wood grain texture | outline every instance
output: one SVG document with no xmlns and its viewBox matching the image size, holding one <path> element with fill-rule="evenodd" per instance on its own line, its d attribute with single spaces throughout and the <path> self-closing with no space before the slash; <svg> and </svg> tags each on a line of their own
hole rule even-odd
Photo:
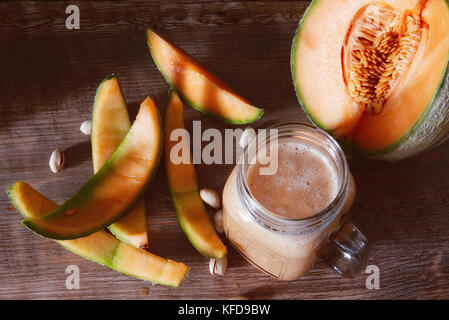
<svg viewBox="0 0 449 320">
<path fill-rule="evenodd" d="M 0 299 L 194 299 L 225 298 L 240 295 L 258 299 L 449 299 L 449 142 L 419 157 L 396 163 L 387 163 L 358 158 L 350 158 L 350 166 L 357 182 L 358 192 L 352 211 L 353 219 L 369 239 L 371 248 L 368 263 L 380 266 L 380 290 L 366 290 L 364 272 L 354 279 L 343 279 L 320 263 L 298 282 L 280 282 L 272 279 L 251 266 L 231 248 L 228 273 L 223 277 L 212 277 L 208 270 L 208 259 L 199 255 L 186 239 L 178 224 L 170 201 L 162 166 L 146 195 L 151 252 L 188 264 L 191 268 L 185 282 L 177 289 L 157 286 L 123 275 L 74 255 L 51 241 L 35 235 L 20 224 L 20 215 L 10 206 L 5 189 L 19 178 L 24 180 L 53 200 L 62 203 L 87 181 L 92 171 L 90 140 L 79 131 L 80 123 L 90 118 L 96 87 L 104 77 L 113 72 L 117 74 L 133 119 L 141 101 L 148 95 L 153 96 L 162 112 L 168 88 L 152 61 L 145 41 L 144 26 L 154 27 L 213 70 L 250 101 L 266 110 L 261 124 L 283 118 L 301 121 L 307 120 L 298 103 L 292 87 L 289 65 L 290 46 L 298 21 L 309 1 L 231 1 L 87 2 L 78 2 L 81 10 L 81 30 L 66 31 L 64 9 L 70 2 L 1 2 L 0 7 L 0 172 L 0 210 Z M 201 186 L 222 189 L 231 167 L 198 165 L 197 169 Z M 47 166 L 50 154 L 57 147 L 66 150 L 67 168 L 54 175 Z M 191 128 L 192 120 L 201 120 L 204 128 L 212 127 L 224 130 L 227 126 L 186 107 L 186 127 Z M 65 268 L 72 264 L 77 265 L 81 272 L 81 290 L 67 290 Z M 141 288 L 149 288 L 149 295 L 142 295 Z"/>
<path fill-rule="evenodd" d="M 9 2 L 2 4 L 0 11 L 0 40 L 18 40 L 66 34 L 65 21 L 67 16 L 64 12 L 66 7 L 71 4 L 78 4 L 81 15 L 81 27 L 76 33 L 89 33 L 94 32 L 98 35 L 103 32 L 114 31 L 136 31 L 148 26 L 158 29 L 173 29 L 196 26 L 249 25 L 253 26 L 291 22 L 297 23 L 297 19 L 308 5 L 308 1 L 287 2 L 283 1 L 161 1 L 139 1 L 135 2 L 123 1 L 82 1 L 78 2 L 70 1 L 50 1 L 28 2 L 24 1 L 19 3 Z"/>
</svg>

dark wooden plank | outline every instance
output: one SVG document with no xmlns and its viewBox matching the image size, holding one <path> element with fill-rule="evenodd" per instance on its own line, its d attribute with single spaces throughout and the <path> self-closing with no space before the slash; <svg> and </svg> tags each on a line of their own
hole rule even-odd
<svg viewBox="0 0 449 320">
<path fill-rule="evenodd" d="M 237 2 L 231 1 L 193 2 L 180 3 L 172 2 L 146 1 L 131 3 L 124 1 L 78 2 L 81 19 L 80 29 L 75 32 L 80 33 L 122 31 L 134 31 L 149 27 L 160 29 L 168 29 L 197 26 L 207 26 L 211 27 L 228 24 L 233 25 L 254 25 L 275 24 L 287 22 L 296 22 L 308 4 L 308 1 L 287 2 L 281 1 L 249 1 Z M 0 4 L 0 41 L 47 37 L 53 35 L 66 34 L 65 21 L 66 17 L 65 8 L 74 2 L 68 1 L 41 1 L 37 2 L 9 2 Z"/>
<path fill-rule="evenodd" d="M 353 218 L 370 240 L 371 248 L 368 264 L 374 264 L 380 267 L 381 282 L 379 290 L 366 290 L 364 272 L 354 279 L 343 279 L 320 263 L 301 280 L 287 283 L 273 280 L 248 264 L 234 250 L 230 249 L 230 266 L 225 277 L 215 278 L 208 274 L 208 260 L 193 249 L 178 226 L 168 195 L 162 167 L 146 195 L 149 214 L 150 250 L 156 254 L 188 264 L 191 269 L 185 282 L 177 289 L 156 286 L 125 276 L 76 256 L 49 240 L 37 236 L 20 225 L 20 217 L 11 207 L 4 190 L 16 180 L 23 179 L 55 201 L 62 202 L 72 195 L 92 174 L 89 138 L 79 132 L 80 123 L 89 118 L 96 87 L 105 76 L 114 71 L 118 76 L 133 117 L 140 102 L 147 95 L 154 96 L 162 112 L 168 88 L 152 61 L 142 32 L 145 26 L 155 25 L 161 32 L 207 65 L 251 101 L 267 110 L 261 123 L 283 118 L 307 121 L 296 99 L 291 81 L 289 65 L 290 44 L 298 21 L 308 2 L 244 2 L 164 3 L 143 3 L 133 4 L 105 2 L 81 3 L 82 26 L 80 31 L 67 31 L 64 26 L 64 2 L 0 3 L 0 109 L 0 216 L 0 298 L 40 299 L 53 298 L 100 298 L 109 299 L 140 298 L 144 299 L 223 298 L 239 295 L 261 299 L 449 299 L 449 221 L 447 211 L 449 203 L 449 143 L 445 144 L 423 155 L 397 163 L 378 162 L 355 157 L 350 159 L 350 165 L 358 186 L 358 192 L 353 209 Z M 198 170 L 200 184 L 221 190 L 231 167 L 199 165 Z M 47 164 L 51 151 L 57 147 L 65 149 L 68 160 L 67 168 L 57 174 L 52 174 Z M 81 289 L 70 291 L 65 288 L 65 267 L 76 264 L 81 270 Z M 186 124 L 190 127 L 193 120 L 201 120 L 204 128 L 213 127 L 223 130 L 228 127 L 186 107 Z M 141 295 L 140 288 L 149 288 L 149 295 Z"/>
</svg>

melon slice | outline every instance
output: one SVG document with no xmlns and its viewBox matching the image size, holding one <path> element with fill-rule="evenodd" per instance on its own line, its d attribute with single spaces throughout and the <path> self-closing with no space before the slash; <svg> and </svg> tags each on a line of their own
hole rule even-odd
<svg viewBox="0 0 449 320">
<path fill-rule="evenodd" d="M 93 109 L 91 142 L 92 140 L 92 152 L 94 172 L 98 172 L 101 168 L 112 155 L 126 136 L 131 126 L 127 108 L 116 76 L 112 75 L 102 81 L 97 90 Z M 117 238 L 136 247 L 141 248 L 148 246 L 147 223 L 145 200 L 142 198 L 121 218 L 116 222 L 107 227 Z"/>
<path fill-rule="evenodd" d="M 214 117 L 226 123 L 235 124 L 244 124 L 253 122 L 259 119 L 263 115 L 263 110 L 254 106 L 237 94 L 219 79 L 193 58 L 184 51 L 167 41 L 150 29 L 147 29 L 146 35 L 149 48 L 154 61 L 156 65 L 170 86 L 174 88 L 192 107 L 204 113 Z"/>
<path fill-rule="evenodd" d="M 174 90 L 170 90 L 166 112 L 164 127 L 164 146 L 165 164 L 169 188 L 172 201 L 180 224 L 183 230 L 194 247 L 201 253 L 206 256 L 217 259 L 224 257 L 227 252 L 226 247 L 217 235 L 215 230 L 207 214 L 205 207 L 199 194 L 196 173 L 190 154 L 188 163 L 183 163 L 175 164 L 171 159 L 172 148 L 178 144 L 187 144 L 182 146 L 181 150 L 190 150 L 190 145 L 187 139 L 183 139 L 179 142 L 175 141 L 171 141 L 170 137 L 173 131 L 179 129 L 184 129 L 183 110 L 182 102 Z"/>
<path fill-rule="evenodd" d="M 188 271 L 188 267 L 182 263 L 177 262 L 165 259 L 150 253 L 142 249 L 139 249 L 120 241 L 106 231 L 101 230 L 86 237 L 73 240 L 56 240 L 56 242 L 70 251 L 87 259 L 109 267 L 122 273 L 153 282 L 174 287 L 179 286 L 185 277 Z M 17 209 L 25 219 L 40 219 L 58 208 L 57 204 L 43 196 L 24 182 L 19 181 L 9 188 L 8 193 L 11 200 Z"/>
<path fill-rule="evenodd" d="M 123 141 L 111 157 L 104 165 L 73 197 L 61 206 L 40 219 L 25 218 L 23 224 L 37 233 L 46 237 L 61 240 L 73 239 L 89 235 L 106 227 L 113 223 L 126 213 L 136 202 L 155 173 L 159 162 L 162 145 L 162 141 L 159 114 L 152 98 L 147 98 L 141 105 L 136 120 Z"/>
<path fill-rule="evenodd" d="M 355 151 L 376 158 L 391 160 L 399 160 L 422 152 L 439 144 L 448 136 L 449 128 L 449 74 L 448 70 L 449 52 L 449 8 L 446 0 L 355 0 L 349 1 L 313 0 L 299 24 L 293 43 L 291 54 L 291 65 L 293 80 L 298 99 L 311 120 L 317 125 L 331 133 Z"/>
</svg>

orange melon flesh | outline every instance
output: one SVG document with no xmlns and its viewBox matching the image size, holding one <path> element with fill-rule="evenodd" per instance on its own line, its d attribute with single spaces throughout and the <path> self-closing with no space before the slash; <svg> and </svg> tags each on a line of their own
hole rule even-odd
<svg viewBox="0 0 449 320">
<path fill-rule="evenodd" d="M 168 83 L 190 104 L 196 109 L 231 124 L 241 124 L 253 122 L 257 120 L 262 116 L 263 110 L 255 107 L 238 95 L 218 78 L 198 62 L 179 48 L 168 42 L 153 31 L 149 29 L 147 31 L 147 41 L 154 61 Z"/>
<path fill-rule="evenodd" d="M 226 247 L 218 236 L 208 216 L 204 205 L 199 195 L 197 179 L 196 174 L 192 160 L 190 156 L 190 141 L 186 139 L 171 141 L 170 137 L 173 131 L 179 129 L 184 130 L 183 107 L 181 100 L 175 92 L 171 90 L 169 96 L 164 126 L 164 145 L 165 165 L 170 193 L 181 227 L 194 247 L 201 253 L 209 257 L 217 259 L 225 256 L 227 251 Z M 177 144 L 185 145 L 182 149 L 189 151 L 188 163 L 175 164 L 171 159 L 171 153 Z"/>
<path fill-rule="evenodd" d="M 24 219 L 23 224 L 37 233 L 49 238 L 61 240 L 73 239 L 89 235 L 104 228 L 117 220 L 122 216 L 135 204 L 154 175 L 160 159 L 162 141 L 159 114 L 152 98 L 147 98 L 141 105 L 139 112 L 133 125 L 123 141 L 111 157 L 105 164 L 73 197 L 60 207 L 40 219 Z"/>
<path fill-rule="evenodd" d="M 92 152 L 94 172 L 98 172 L 101 168 L 112 155 L 126 136 L 131 126 L 126 104 L 116 76 L 113 75 L 103 80 L 98 88 L 93 109 L 92 130 L 91 140 L 92 142 Z M 148 247 L 147 223 L 145 201 L 142 197 L 121 219 L 107 227 L 117 238 L 136 247 Z"/>
<path fill-rule="evenodd" d="M 111 156 L 125 137 L 131 126 L 129 117 L 124 99 L 116 76 L 111 76 L 102 81 L 97 90 L 93 111 L 93 124 L 91 140 L 92 140 L 92 154 L 94 171 L 97 172 Z"/>
<path fill-rule="evenodd" d="M 298 96 L 309 117 L 319 126 L 341 138 L 350 140 L 358 150 L 369 153 L 378 152 L 390 148 L 409 135 L 432 104 L 433 99 L 437 93 L 445 76 L 449 54 L 449 10 L 446 0 L 413 0 L 409 1 L 393 0 L 383 1 L 369 0 L 336 1 L 330 0 L 315 0 L 306 12 L 297 32 L 292 49 L 292 71 Z M 410 68 L 401 83 L 386 102 L 383 111 L 378 114 L 367 114 L 349 94 L 342 75 L 342 61 L 341 52 L 347 31 L 354 16 L 361 7 L 372 3 L 381 5 L 385 3 L 391 6 L 397 11 L 416 10 L 428 26 L 428 33 L 426 29 Z"/>
<path fill-rule="evenodd" d="M 107 232 L 102 230 L 85 237 L 72 240 L 57 240 L 56 242 L 70 251 L 87 259 L 109 267 L 119 272 L 150 281 L 170 286 L 179 286 L 187 274 L 188 267 L 182 263 L 176 262 L 159 257 L 144 250 L 135 248 L 127 244 L 122 242 Z M 19 181 L 9 189 L 9 195 L 13 203 L 24 218 L 33 219 L 40 219 L 52 211 L 58 208 L 57 204 L 43 196 L 24 182 Z"/>
<path fill-rule="evenodd" d="M 183 104 L 176 92 L 170 91 L 164 126 L 164 147 L 165 160 L 168 184 L 172 193 L 179 194 L 190 192 L 198 189 L 197 177 L 194 166 L 192 163 L 192 158 L 190 154 L 184 154 L 189 163 L 183 163 L 175 164 L 171 161 L 169 161 L 171 153 L 177 151 L 175 155 L 181 155 L 182 148 L 186 152 L 190 153 L 190 144 L 187 138 L 184 134 Z M 173 149 L 178 143 L 177 139 L 185 139 L 180 148 L 177 150 Z M 178 134 L 175 135 L 177 129 L 181 129 Z"/>
</svg>

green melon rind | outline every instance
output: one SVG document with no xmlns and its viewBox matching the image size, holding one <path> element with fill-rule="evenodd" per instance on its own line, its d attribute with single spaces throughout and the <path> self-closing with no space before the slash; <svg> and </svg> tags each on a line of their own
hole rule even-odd
<svg viewBox="0 0 449 320">
<path fill-rule="evenodd" d="M 121 241 L 129 244 L 132 245 L 126 235 L 124 235 L 120 229 L 114 223 L 108 226 L 108 230 L 116 237 Z M 108 81 L 118 77 L 113 73 L 107 77 L 101 82 L 96 91 L 92 113 L 92 125 L 93 123 L 94 124 L 95 118 L 94 120 L 96 102 L 98 101 L 98 97 L 101 91 L 103 84 Z M 95 126 L 93 125 L 92 127 L 92 131 L 91 138 L 92 139 L 94 135 L 93 133 Z M 122 94 L 124 100 L 124 96 L 120 86 L 119 87 L 120 91 Z M 136 203 L 140 200 L 138 199 L 137 198 Z M 133 207 L 128 208 L 131 210 L 132 208 Z M 128 119 L 129 121 L 129 116 Z"/>
<path fill-rule="evenodd" d="M 64 241 L 57 240 L 53 240 L 57 243 L 62 246 L 69 251 L 75 254 L 101 265 L 108 266 L 109 268 L 111 261 L 112 263 L 113 253 L 110 257 L 106 258 L 100 258 L 92 256 L 87 256 L 75 250 L 64 245 Z M 9 198 L 15 207 L 25 220 L 27 219 L 27 215 L 26 215 L 25 211 L 16 200 L 14 196 L 14 188 L 16 184 L 12 184 L 14 185 L 9 186 L 7 192 Z M 117 247 L 120 241 L 118 239 L 116 248 Z"/>
<path fill-rule="evenodd" d="M 158 284 L 167 286 L 172 287 L 178 287 L 179 285 L 161 281 L 153 278 L 148 278 L 137 275 L 133 273 L 127 272 L 120 268 L 118 268 L 114 265 L 114 261 L 116 256 L 116 252 L 121 244 L 121 243 L 132 247 L 131 245 L 123 241 L 116 239 L 117 243 L 115 247 L 112 251 L 110 256 L 107 257 L 107 259 L 100 259 L 93 256 L 89 256 L 81 253 L 76 250 L 65 245 L 64 241 L 60 241 L 56 240 L 54 241 L 56 242 L 67 250 L 90 261 L 94 262 L 112 269 L 125 275 L 132 276 L 132 277 Z M 187 275 L 189 268 L 188 268 L 179 282 L 181 284 Z M 98 231 L 101 232 L 107 232 L 105 231 Z"/>
<path fill-rule="evenodd" d="M 196 239 L 195 240 L 195 235 L 190 233 L 184 222 L 181 218 L 179 212 L 182 211 L 178 208 L 177 193 L 173 192 L 169 187 L 169 192 L 171 200 L 174 206 L 176 214 L 177 214 L 177 219 L 181 227 L 181 228 L 187 237 L 189 241 L 199 253 L 209 258 L 218 259 L 220 259 L 227 255 L 226 254 L 222 255 L 214 255 L 209 252 L 208 252 L 198 245 Z M 183 193 L 198 193 L 198 197 L 200 200 L 199 191 L 197 190 L 191 190 L 193 191 Z"/>
<path fill-rule="evenodd" d="M 100 258 L 93 255 L 87 255 L 82 253 L 78 251 L 72 247 L 66 245 L 64 241 L 58 240 L 53 240 L 58 244 L 65 248 L 67 250 L 79 256 L 91 261 L 110 268 L 123 274 L 144 280 L 163 285 L 172 287 L 176 287 L 179 285 L 164 282 L 154 279 L 145 278 L 132 273 L 126 272 L 119 268 L 116 268 L 114 264 L 115 254 L 121 243 L 119 239 L 114 239 L 116 242 L 115 248 L 106 256 Z M 25 211 L 21 208 L 20 204 L 16 202 L 13 191 L 15 184 L 13 184 L 7 190 L 9 198 L 15 207 L 25 220 L 26 218 Z M 190 268 L 187 267 L 186 271 L 183 276 L 179 282 L 179 284 L 183 282 Z M 123 244 L 132 247 L 132 246 L 122 241 Z M 107 231 L 101 230 L 100 232 L 105 232 Z M 142 249 L 136 248 L 142 250 Z"/>
<path fill-rule="evenodd" d="M 321 122 L 316 119 L 310 111 L 302 97 L 299 88 L 299 83 L 296 74 L 296 63 L 295 59 L 298 48 L 298 41 L 302 31 L 302 26 L 308 16 L 316 4 L 320 0 L 313 0 L 304 13 L 299 23 L 294 36 L 292 43 L 290 58 L 290 67 L 292 75 L 292 79 L 296 95 L 299 102 L 310 121 L 316 125 L 324 130 L 329 131 Z"/>
<path fill-rule="evenodd" d="M 106 257 L 99 258 L 93 255 L 87 255 L 82 253 L 71 247 L 65 245 L 63 240 L 53 240 L 57 243 L 63 247 L 67 250 L 75 254 L 88 260 L 99 264 L 113 269 L 120 272 L 119 270 L 113 268 L 113 265 L 112 265 L 115 253 L 120 243 L 120 240 L 116 239 L 117 242 L 114 249 L 110 252 L 112 253 Z M 98 231 L 101 232 L 107 232 L 105 231 Z"/>
<path fill-rule="evenodd" d="M 124 242 L 119 242 L 119 243 L 116 248 L 114 254 L 112 258 L 111 265 L 107 267 L 109 267 L 116 271 L 117 271 L 125 275 L 131 276 L 135 278 L 138 278 L 143 280 L 152 282 L 153 284 L 157 284 L 164 285 L 170 287 L 177 287 L 183 282 L 186 277 L 189 270 L 188 266 L 184 274 L 180 280 L 178 285 L 154 279 L 152 279 L 144 277 L 128 272 L 127 272 L 122 269 L 116 268 L 114 261 L 117 255 L 115 253 L 119 247 L 121 245 L 120 244 L 129 246 L 135 249 L 141 250 L 145 250 L 144 249 L 136 248 Z"/>
<path fill-rule="evenodd" d="M 125 272 L 119 268 L 115 268 L 114 262 L 115 254 L 120 245 L 120 240 L 113 238 L 116 242 L 115 248 L 106 256 L 101 257 L 97 257 L 93 255 L 88 255 L 84 254 L 70 246 L 67 246 L 64 241 L 58 240 L 53 240 L 58 244 L 63 247 L 67 250 L 79 256 L 91 261 L 112 269 L 126 275 L 130 276 L 155 283 L 171 287 L 177 287 L 178 285 L 173 284 L 160 281 L 139 276 L 133 273 Z M 15 199 L 13 191 L 15 183 L 8 188 L 8 194 L 9 198 L 24 219 L 26 219 L 26 215 L 24 210 L 20 206 Z M 182 283 L 187 275 L 189 269 L 188 266 L 185 273 L 179 282 Z M 128 244 L 122 241 L 125 245 L 132 246 Z M 101 230 L 100 232 L 105 232 L 107 231 Z"/>
<path fill-rule="evenodd" d="M 105 228 L 119 219 L 123 216 L 133 207 L 143 194 L 156 174 L 162 153 L 162 147 L 163 139 L 161 139 L 157 152 L 155 165 L 149 177 L 148 181 L 136 197 L 123 211 L 101 225 L 90 229 L 75 235 L 70 235 L 70 236 L 51 233 L 44 230 L 33 224 L 31 220 L 23 219 L 22 224 L 34 232 L 45 237 L 58 240 L 69 240 L 87 236 Z M 91 197 L 93 193 L 92 191 L 100 180 L 113 169 L 114 161 L 120 154 L 122 149 L 126 147 L 126 143 L 131 133 L 129 133 L 114 153 L 103 166 L 72 198 L 48 215 L 42 218 L 44 220 L 61 215 L 85 201 Z M 162 128 L 160 116 L 159 117 L 160 136 L 163 137 L 162 132 Z"/>
<path fill-rule="evenodd" d="M 121 273 L 122 274 L 143 280 L 152 282 L 154 286 L 154 284 L 158 284 L 174 288 L 178 287 L 180 285 L 176 285 L 169 283 L 165 283 L 161 281 L 157 281 L 153 279 L 148 279 L 144 277 L 139 276 L 131 273 L 126 272 L 122 270 L 117 269 L 116 270 L 114 266 L 106 266 L 112 269 Z M 180 282 L 181 283 L 182 283 L 187 275 L 188 272 L 186 272 Z"/>
<path fill-rule="evenodd" d="M 62 214 L 85 201 L 92 195 L 92 191 L 95 187 L 97 183 L 102 177 L 108 173 L 111 168 L 111 162 L 116 158 L 114 154 L 96 175 L 95 175 L 77 192 L 74 197 L 70 199 L 64 204 L 57 209 L 48 216 L 41 218 L 45 220 L 51 217 Z M 21 223 L 34 232 L 45 237 L 57 240 L 69 240 L 87 236 L 105 228 L 119 219 L 127 213 L 133 206 L 136 203 L 137 199 L 136 199 L 122 212 L 112 219 L 97 227 L 85 231 L 78 234 L 69 236 L 52 233 L 42 229 L 32 223 L 32 221 L 24 219 Z M 143 190 L 137 198 L 144 192 Z"/>
<path fill-rule="evenodd" d="M 101 91 L 103 84 L 108 81 L 112 79 L 117 78 L 115 74 L 113 72 L 112 74 L 105 78 L 103 80 L 98 87 L 96 91 L 92 113 L 92 123 L 93 125 L 95 120 L 94 118 L 96 102 L 98 101 L 98 97 Z M 121 233 L 116 231 L 113 227 L 113 223 L 107 227 L 110 232 L 121 241 L 126 242 L 121 235 Z M 92 126 L 91 141 L 93 137 L 93 132 L 95 127 L 94 125 Z M 131 209 L 131 208 L 132 207 L 128 208 Z"/>
<path fill-rule="evenodd" d="M 173 191 L 169 184 L 168 188 L 171 200 L 173 204 L 176 214 L 178 222 L 185 235 L 186 235 L 189 241 L 194 247 L 198 252 L 207 257 L 217 259 L 223 258 L 227 254 L 220 256 L 211 254 L 198 245 L 196 240 L 195 235 L 190 233 L 179 213 L 180 212 L 179 205 L 177 200 L 177 196 L 179 193 Z M 170 88 L 168 94 L 169 98 L 165 109 L 165 118 L 167 115 L 168 107 L 171 101 L 172 97 L 172 91 L 178 92 L 174 88 Z M 198 193 L 198 199 L 201 200 L 198 189 L 194 190 L 187 192 L 182 193 L 184 194 L 192 192 Z"/>
<path fill-rule="evenodd" d="M 99 264 L 105 266 L 122 274 L 134 277 L 143 280 L 152 282 L 154 284 L 158 284 L 167 286 L 172 287 L 178 287 L 179 285 L 161 281 L 156 279 L 143 277 L 133 273 L 127 272 L 120 268 L 118 268 L 114 265 L 114 261 L 116 256 L 116 252 L 121 244 L 124 244 L 136 248 L 123 241 L 116 239 L 117 243 L 115 247 L 112 251 L 110 256 L 107 257 L 107 259 L 100 259 L 93 256 L 89 256 L 78 252 L 72 248 L 64 245 L 64 241 L 60 241 L 56 240 L 54 241 L 63 247 L 67 250 L 73 253 L 86 259 Z M 188 267 L 183 276 L 179 282 L 179 284 L 183 282 L 187 275 L 189 269 Z M 101 232 L 107 232 L 102 230 Z"/>
<path fill-rule="evenodd" d="M 372 152 L 359 148 L 348 139 L 339 139 L 345 150 L 361 154 L 367 157 L 391 161 L 395 161 L 418 154 L 445 141 L 449 133 L 449 108 L 443 107 L 449 105 L 449 51 L 448 53 L 448 60 L 446 64 L 446 68 L 441 80 L 437 91 L 423 114 L 417 121 L 407 134 L 402 137 L 395 143 L 379 151 Z M 319 0 L 313 0 L 305 12 L 298 25 L 292 44 L 290 65 L 295 92 L 299 102 L 307 116 L 315 125 L 332 134 L 334 132 L 330 130 L 314 117 L 307 106 L 301 95 L 296 74 L 295 58 L 298 47 L 298 42 L 302 29 L 302 27 L 308 15 Z M 439 130 L 428 130 L 437 127 L 442 128 Z M 446 1 L 449 10 L 449 1 Z"/>
<path fill-rule="evenodd" d="M 174 84 L 171 80 L 166 74 L 156 58 L 152 47 L 151 42 L 148 37 L 148 31 L 152 30 L 147 28 L 146 33 L 147 43 L 153 60 L 157 68 L 171 88 L 176 91 L 177 94 L 193 108 L 205 114 L 223 122 L 234 125 L 240 125 L 252 123 L 258 120 L 263 116 L 264 110 L 253 106 L 257 111 L 254 116 L 254 117 L 246 119 L 232 119 L 221 116 L 214 113 L 201 106 L 198 105 L 186 97 Z M 186 53 L 183 51 L 186 55 L 191 56 Z M 181 51 L 183 49 L 177 48 Z M 212 73 L 209 69 L 208 71 Z"/>
<path fill-rule="evenodd" d="M 115 227 L 114 228 L 114 224 L 112 224 L 108 226 L 108 230 L 119 240 L 123 242 L 133 246 L 137 248 L 139 248 L 131 243 L 126 237 L 127 236 L 122 236 L 122 234 L 121 230 Z M 137 199 L 140 200 L 140 199 L 141 198 Z M 131 208 L 128 209 L 131 210 Z M 137 204 L 137 201 L 136 202 Z"/>
</svg>

